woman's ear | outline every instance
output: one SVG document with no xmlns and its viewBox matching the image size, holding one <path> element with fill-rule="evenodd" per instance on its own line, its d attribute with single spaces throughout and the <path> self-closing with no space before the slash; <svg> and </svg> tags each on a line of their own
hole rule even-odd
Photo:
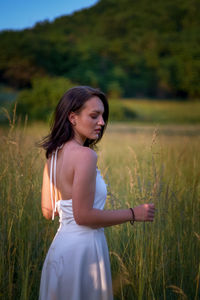
<svg viewBox="0 0 200 300">
<path fill-rule="evenodd" d="M 76 114 L 74 112 L 70 112 L 70 115 L 69 113 L 68 118 L 70 122 L 73 126 L 76 126 Z"/>
</svg>

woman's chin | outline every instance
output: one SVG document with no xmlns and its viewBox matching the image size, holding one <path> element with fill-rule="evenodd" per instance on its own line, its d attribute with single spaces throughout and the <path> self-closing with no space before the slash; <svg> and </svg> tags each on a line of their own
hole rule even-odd
<svg viewBox="0 0 200 300">
<path fill-rule="evenodd" d="M 95 140 L 99 138 L 100 134 L 101 133 L 96 133 L 95 136 L 94 140 L 95 138 Z"/>
<path fill-rule="evenodd" d="M 95 133 L 97 134 L 93 134 L 89 137 L 87 137 L 91 140 L 95 140 L 99 138 L 99 133 Z"/>
<path fill-rule="evenodd" d="M 93 133 L 95 134 L 88 135 L 86 138 L 90 140 L 94 141 L 98 139 L 100 135 L 100 133 Z"/>
</svg>

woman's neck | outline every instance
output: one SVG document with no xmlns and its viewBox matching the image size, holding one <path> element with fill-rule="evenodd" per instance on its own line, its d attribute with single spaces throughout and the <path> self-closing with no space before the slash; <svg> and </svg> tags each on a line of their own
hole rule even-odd
<svg viewBox="0 0 200 300">
<path fill-rule="evenodd" d="M 84 139 L 80 136 L 76 134 L 75 134 L 73 139 L 72 140 L 77 144 L 83 146 L 85 142 L 86 139 Z"/>
</svg>

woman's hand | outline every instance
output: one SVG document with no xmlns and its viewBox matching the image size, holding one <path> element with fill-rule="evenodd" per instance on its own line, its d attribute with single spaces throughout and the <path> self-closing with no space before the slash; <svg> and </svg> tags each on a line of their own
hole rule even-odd
<svg viewBox="0 0 200 300">
<path fill-rule="evenodd" d="M 135 221 L 148 221 L 152 222 L 154 220 L 155 208 L 154 204 L 144 204 L 133 208 L 135 217 Z"/>
</svg>

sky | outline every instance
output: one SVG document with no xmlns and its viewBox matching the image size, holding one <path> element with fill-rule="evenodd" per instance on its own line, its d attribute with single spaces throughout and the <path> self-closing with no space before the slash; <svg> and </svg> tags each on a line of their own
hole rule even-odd
<svg viewBox="0 0 200 300">
<path fill-rule="evenodd" d="M 36 22 L 47 20 L 51 21 L 60 16 L 70 14 L 78 10 L 89 7 L 97 3 L 99 0 L 0 0 L 0 30 L 10 29 L 17 30 L 33 27 Z"/>
</svg>

